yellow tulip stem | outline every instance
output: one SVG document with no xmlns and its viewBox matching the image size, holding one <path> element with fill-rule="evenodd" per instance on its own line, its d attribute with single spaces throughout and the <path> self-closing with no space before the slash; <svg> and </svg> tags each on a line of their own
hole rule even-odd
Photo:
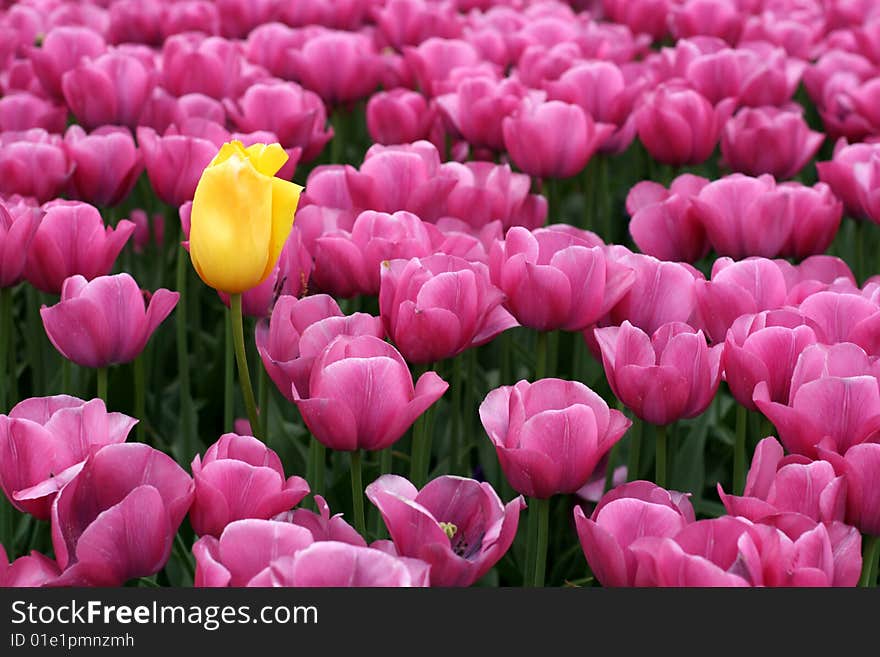
<svg viewBox="0 0 880 657">
<path fill-rule="evenodd" d="M 244 340 L 241 294 L 232 294 L 230 298 L 230 302 L 233 338 L 233 342 L 239 376 L 239 380 L 252 433 L 258 440 L 263 440 L 263 438 L 248 366 Z"/>
</svg>

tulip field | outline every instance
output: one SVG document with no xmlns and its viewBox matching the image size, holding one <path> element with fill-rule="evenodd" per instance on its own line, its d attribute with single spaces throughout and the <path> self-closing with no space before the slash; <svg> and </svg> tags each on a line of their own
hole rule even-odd
<svg viewBox="0 0 880 657">
<path fill-rule="evenodd" d="M 880 558 L 880 2 L 871 0 L 0 0 L 0 587 L 877 587 Z"/>
</svg>

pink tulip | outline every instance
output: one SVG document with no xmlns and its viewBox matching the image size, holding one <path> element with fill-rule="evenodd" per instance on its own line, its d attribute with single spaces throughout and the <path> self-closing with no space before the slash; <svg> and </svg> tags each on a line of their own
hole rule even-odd
<svg viewBox="0 0 880 657">
<path fill-rule="evenodd" d="M 629 229 L 635 243 L 643 253 L 662 260 L 694 263 L 707 255 L 710 247 L 702 224 L 690 210 L 691 200 L 709 183 L 707 179 L 689 174 L 683 174 L 672 181 L 668 190 L 658 183 L 651 181 L 641 181 L 629 190 L 626 201 L 627 210 L 631 217 Z"/>
<path fill-rule="evenodd" d="M 381 320 L 365 313 L 355 313 L 349 316 L 344 316 L 334 298 L 321 294 L 300 299 L 290 296 L 281 296 L 275 305 L 268 323 L 264 320 L 258 324 L 256 332 L 257 347 L 266 370 L 282 394 L 291 402 L 297 397 L 304 398 L 309 396 L 309 382 L 315 361 L 329 343 L 339 335 L 370 335 L 381 339 L 384 334 Z"/>
<path fill-rule="evenodd" d="M 381 60 L 371 40 L 363 34 L 338 31 L 327 31 L 308 39 L 301 49 L 289 51 L 291 70 L 295 79 L 306 88 L 318 94 L 329 105 L 353 102 L 369 96 L 379 84 L 382 71 Z"/>
<path fill-rule="evenodd" d="M 668 322 L 690 322 L 696 306 L 695 284 L 703 275 L 679 262 L 664 262 L 650 256 L 632 253 L 623 247 L 613 247 L 606 252 L 606 258 L 635 271 L 636 275 L 631 288 L 611 310 L 608 317 L 611 324 L 619 324 L 626 320 L 647 333 L 652 333 Z"/>
<path fill-rule="evenodd" d="M 314 249 L 315 267 L 313 279 L 318 288 L 342 297 L 351 297 L 360 294 L 375 295 L 379 293 L 382 263 L 391 259 L 429 256 L 433 251 L 432 239 L 427 225 L 412 212 L 400 211 L 390 214 L 382 212 L 364 211 L 356 219 L 350 233 L 341 231 L 321 236 L 316 241 Z"/>
<path fill-rule="evenodd" d="M 548 48 L 541 46 L 526 47 L 520 55 L 515 68 L 515 78 L 530 88 L 543 88 L 547 83 L 557 80 L 568 70 L 579 63 L 583 57 L 583 53 L 576 43 L 564 42 Z"/>
<path fill-rule="evenodd" d="M 593 235 L 584 231 L 565 231 L 552 228 L 543 228 L 530 232 L 521 226 L 509 229 L 505 242 L 495 242 L 490 253 L 490 270 L 492 282 L 507 296 L 506 307 L 522 325 L 544 331 L 558 329 L 573 331 L 582 330 L 599 320 L 627 293 L 635 279 L 634 271 L 607 258 Z"/>
<path fill-rule="evenodd" d="M 313 499 L 318 509 L 318 513 L 302 508 L 298 508 L 275 517 L 274 519 L 286 521 L 307 529 L 311 532 L 314 541 L 335 541 L 363 547 L 367 546 L 365 539 L 347 522 L 343 518 L 341 513 L 331 516 L 329 506 L 323 497 L 316 494 Z"/>
<path fill-rule="evenodd" d="M 49 519 L 51 506 L 57 492 L 74 476 L 91 452 L 105 445 L 123 442 L 138 420 L 119 413 L 108 413 L 102 400 L 96 399 L 87 402 L 70 396 L 60 395 L 52 397 L 31 398 L 18 403 L 7 415 L 0 415 L 0 484 L 7 497 L 16 508 L 44 520 Z"/>
<path fill-rule="evenodd" d="M 291 82 L 264 82 L 251 85 L 235 104 L 227 101 L 226 108 L 238 129 L 245 132 L 268 130 L 275 133 L 279 142 L 286 148 L 299 147 L 303 149 L 302 162 L 309 162 L 316 158 L 333 134 L 332 130 L 325 127 L 327 119 L 325 107 L 319 96 Z"/>
<path fill-rule="evenodd" d="M 864 196 L 861 187 L 860 180 L 856 178 L 856 166 L 860 163 L 868 163 L 876 159 L 880 159 L 880 144 L 857 143 L 849 145 L 842 138 L 835 146 L 833 158 L 829 161 L 817 162 L 816 166 L 820 180 L 828 184 L 835 195 L 844 202 L 846 215 L 856 218 L 868 218 L 869 210 L 862 205 Z M 864 168 L 861 177 L 861 181 L 867 181 Z"/>
<path fill-rule="evenodd" d="M 164 220 L 164 215 L 160 213 L 154 213 L 150 218 L 145 211 L 141 209 L 133 209 L 130 214 L 129 220 L 136 226 L 133 235 L 134 249 L 136 253 L 141 253 L 153 244 L 160 246 L 164 243 L 164 233 L 165 229 Z"/>
<path fill-rule="evenodd" d="M 227 123 L 227 113 L 222 102 L 200 93 L 185 94 L 177 98 L 158 86 L 144 108 L 139 121 L 139 127 L 149 127 L 161 134 L 166 132 L 172 124 L 179 128 L 189 124 L 192 119 L 198 119 L 222 125 Z"/>
<path fill-rule="evenodd" d="M 70 177 L 73 168 L 66 154 L 60 136 L 52 135 L 41 129 L 37 128 L 25 131 L 0 132 L 0 194 L 7 195 L 17 194 L 36 198 L 41 203 L 57 197 Z"/>
<path fill-rule="evenodd" d="M 699 324 L 706 332 L 713 343 L 721 343 L 736 319 L 742 315 L 780 308 L 785 305 L 787 292 L 785 278 L 774 262 L 763 258 L 752 258 L 733 263 L 729 258 L 718 258 L 713 265 L 711 280 L 696 281 L 695 286 Z"/>
<path fill-rule="evenodd" d="M 659 40 L 668 34 L 667 16 L 670 10 L 670 0 L 602 0 L 602 7 L 606 15 L 615 22 L 626 24 L 634 33 L 644 33 L 649 35 L 655 40 Z"/>
<path fill-rule="evenodd" d="M 744 18 L 736 0 L 685 0 L 671 10 L 669 21 L 673 36 L 679 39 L 697 36 L 713 36 L 723 39 L 731 44 L 736 44 L 743 27 Z"/>
<path fill-rule="evenodd" d="M 399 555 L 422 560 L 430 564 L 430 585 L 443 587 L 469 586 L 486 574 L 504 555 L 510 547 L 516 534 L 520 513 L 526 504 L 521 496 L 504 505 L 494 490 L 488 483 L 460 477 L 442 476 L 432 480 L 420 490 L 404 478 L 394 475 L 384 475 L 366 487 L 366 495 L 379 509 Z"/>
<path fill-rule="evenodd" d="M 113 206 L 119 204 L 128 196 L 143 168 L 142 161 L 130 132 L 126 128 L 103 127 L 87 135 L 84 130 L 76 125 L 72 125 L 65 134 L 65 145 L 69 157 L 74 166 L 71 182 L 78 198 L 98 206 Z"/>
<path fill-rule="evenodd" d="M 31 551 L 30 555 L 22 556 L 10 563 L 5 548 L 0 543 L 0 588 L 26 587 L 30 588 L 44 586 L 53 582 L 60 574 L 60 569 L 55 561 L 36 551 Z"/>
<path fill-rule="evenodd" d="M 440 157 L 436 147 L 428 141 L 421 141 L 411 144 L 388 146 L 374 144 L 367 152 L 359 171 L 347 166 L 343 171 L 345 187 L 351 207 L 389 213 L 404 210 L 414 213 L 424 221 L 434 221 L 444 215 L 445 201 L 455 184 L 455 178 L 442 176 Z M 311 198 L 317 203 L 345 208 L 346 206 L 320 202 L 317 195 Z"/>
<path fill-rule="evenodd" d="M 52 133 L 62 133 L 65 127 L 67 116 L 66 108 L 26 92 L 7 95 L 0 100 L 0 131 L 22 131 L 34 128 L 40 128 Z"/>
<path fill-rule="evenodd" d="M 173 35 L 165 41 L 162 50 L 163 85 L 171 93 L 178 96 L 190 93 L 201 93 L 216 99 L 237 97 L 243 68 L 243 58 L 236 44 L 223 38 L 188 32 Z"/>
<path fill-rule="evenodd" d="M 306 424 L 316 439 L 332 449 L 347 451 L 359 449 L 381 450 L 396 442 L 417 418 L 447 390 L 448 384 L 432 371 L 423 374 L 414 387 L 408 367 L 402 357 L 391 345 L 376 337 L 363 335 L 355 337 L 342 335 L 335 338 L 320 352 L 312 367 L 307 398 L 293 388 L 294 400 Z M 376 386 L 375 381 L 382 381 L 382 386 Z"/>
<path fill-rule="evenodd" d="M 567 178 L 579 173 L 586 165 L 598 148 L 614 131 L 614 125 L 596 122 L 578 106 L 558 101 L 539 103 L 524 99 L 516 111 L 502 122 L 504 142 L 513 162 L 527 174 L 541 178 Z"/>
<path fill-rule="evenodd" d="M 604 495 L 588 519 L 579 505 L 574 508 L 574 517 L 581 546 L 592 571 L 604 587 L 634 586 L 636 573 L 636 557 L 629 548 L 632 543 L 646 535 L 660 538 L 676 536 L 687 524 L 695 521 L 694 511 L 687 495 L 666 490 L 646 481 L 634 481 L 614 488 Z"/>
<path fill-rule="evenodd" d="M 417 45 L 432 37 L 452 39 L 462 36 L 463 17 L 448 3 L 432 3 L 421 0 L 388 0 L 383 6 L 375 5 L 371 14 L 382 36 L 389 45 L 398 49 L 406 45 Z"/>
<path fill-rule="evenodd" d="M 248 518 L 268 519 L 290 509 L 301 501 L 309 491 L 307 481 L 295 475 L 286 479 L 279 456 L 254 437 L 227 433 L 207 449 L 203 460 L 197 454 L 191 465 L 195 484 L 195 495 L 190 512 L 190 520 L 196 535 L 210 535 L 218 537 L 230 522 Z"/>
<path fill-rule="evenodd" d="M 721 140 L 721 153 L 726 163 L 732 170 L 755 176 L 768 173 L 780 180 L 793 177 L 813 158 L 824 140 L 824 134 L 810 130 L 805 120 L 797 113 L 769 107 L 755 109 L 743 108 L 724 127 Z"/>
<path fill-rule="evenodd" d="M 324 541 L 315 543 L 291 556 L 283 556 L 275 560 L 265 569 L 251 580 L 250 585 L 264 587 L 422 587 L 429 585 L 429 568 L 425 563 L 417 560 L 398 558 L 376 549 L 331 541 Z"/>
<path fill-rule="evenodd" d="M 317 24 L 336 29 L 354 31 L 366 21 L 370 3 L 366 0 L 316 0 L 310 3 L 283 3 L 282 8 L 281 20 L 288 25 L 300 25 Z"/>
<path fill-rule="evenodd" d="M 665 84 L 646 96 L 641 107 L 636 110 L 636 123 L 639 137 L 651 156 L 663 163 L 678 166 L 686 164 L 700 164 L 709 158 L 716 146 L 723 126 L 732 112 L 732 101 L 723 101 L 715 107 L 697 91 Z"/>
<path fill-rule="evenodd" d="M 380 311 L 386 332 L 409 363 L 431 363 L 453 357 L 470 348 L 485 344 L 507 329 L 519 324 L 502 306 L 504 294 L 490 282 L 488 268 L 480 263 L 470 263 L 460 258 L 443 254 L 437 254 L 432 256 L 407 260 L 400 259 L 383 262 L 379 298 Z"/>
<path fill-rule="evenodd" d="M 458 69 L 480 66 L 482 61 L 481 55 L 473 45 L 461 39 L 448 39 L 432 37 L 413 47 L 404 47 L 403 51 L 406 63 L 416 80 L 419 88 L 426 96 L 431 97 L 444 93 L 454 91 L 454 86 L 449 81 L 450 76 Z M 494 75 L 496 71 L 494 66 L 485 64 L 487 74 Z"/>
<path fill-rule="evenodd" d="M 48 31 L 39 47 L 31 47 L 28 51 L 28 56 L 33 66 L 33 70 L 46 92 L 52 97 L 58 100 L 63 99 L 62 78 L 67 71 L 74 69 L 85 58 L 96 58 L 105 52 L 106 44 L 101 35 L 90 29 L 78 26 L 59 26 Z"/>
<path fill-rule="evenodd" d="M 38 209 L 23 205 L 19 206 L 12 205 L 12 212 L 9 211 L 4 203 L 0 200 L 0 288 L 7 288 L 15 286 L 22 280 L 27 256 L 34 236 L 41 220 L 42 216 Z"/>
<path fill-rule="evenodd" d="M 77 476 L 64 486 L 52 504 L 52 540 L 58 564 L 63 570 L 59 584 L 119 586 L 130 579 L 152 575 L 164 567 L 170 555 L 174 536 L 193 499 L 193 483 L 189 476 L 168 456 L 144 444 L 124 443 L 103 447 L 88 458 Z"/>
<path fill-rule="evenodd" d="M 263 24 L 277 19 L 282 13 L 283 3 L 278 0 L 259 0 L 255 1 L 235 0 L 217 0 L 216 5 L 220 22 L 220 31 L 223 36 L 230 38 L 245 38 L 251 30 Z"/>
<path fill-rule="evenodd" d="M 142 152 L 145 167 L 153 188 L 160 200 L 173 206 L 178 206 L 193 199 L 196 187 L 203 171 L 217 152 L 218 147 L 213 141 L 181 134 L 177 131 L 169 131 L 162 137 L 150 128 L 137 128 L 137 140 Z"/>
<path fill-rule="evenodd" d="M 846 482 L 846 522 L 867 535 L 876 536 L 880 535 L 880 495 L 875 484 L 880 473 L 880 443 L 865 443 L 850 447 L 842 457 L 835 453 L 826 452 L 820 448 L 820 455 L 830 460 L 838 474 L 842 475 Z"/>
<path fill-rule="evenodd" d="M 773 260 L 784 275 L 788 289 L 787 304 L 792 305 L 798 305 L 811 295 L 822 291 L 843 292 L 847 291 L 858 294 L 859 290 L 852 272 L 847 264 L 839 258 L 833 256 L 817 255 L 806 258 L 799 265 L 793 265 L 786 260 L 779 259 Z"/>
<path fill-rule="evenodd" d="M 60 302 L 52 307 L 42 306 L 40 313 L 48 336 L 53 345 L 64 357 L 84 367 L 100 368 L 114 364 L 131 362 L 142 352 L 148 339 L 174 308 L 179 298 L 179 292 L 171 292 L 163 288 L 152 293 L 149 304 L 145 304 L 144 294 L 130 275 L 124 273 L 112 276 L 100 276 L 90 281 L 80 275 L 70 276 L 63 284 Z"/>
<path fill-rule="evenodd" d="M 293 80 L 295 72 L 290 52 L 301 48 L 307 40 L 324 31 L 322 27 L 312 24 L 302 29 L 293 29 L 279 22 L 269 22 L 254 29 L 248 36 L 243 49 L 248 61 L 262 67 L 275 77 L 287 80 Z"/>
<path fill-rule="evenodd" d="M 558 80 L 544 83 L 550 99 L 560 100 L 578 105 L 595 120 L 616 126 L 615 132 L 600 146 L 600 151 L 615 153 L 625 151 L 635 136 L 635 123 L 632 116 L 633 106 L 642 89 L 642 85 L 628 80 L 620 68 L 612 62 L 596 60 L 577 64 L 561 75 Z"/>
<path fill-rule="evenodd" d="M 752 107 L 772 106 L 781 107 L 791 100 L 799 84 L 805 65 L 802 61 L 788 58 L 783 50 L 759 44 L 751 44 L 748 48 L 720 48 L 716 51 L 699 54 L 686 64 L 682 76 L 711 103 L 717 104 L 728 98 L 735 99 L 737 105 Z"/>
<path fill-rule="evenodd" d="M 109 23 L 106 9 L 98 3 L 57 3 L 58 6 L 54 7 L 47 17 L 47 27 L 74 25 L 86 27 L 99 34 L 105 34 Z M 54 1 L 50 0 L 49 5 L 56 5 Z"/>
<path fill-rule="evenodd" d="M 848 489 L 843 476 L 837 476 L 831 464 L 825 461 L 810 461 L 803 457 L 794 456 L 784 457 L 782 447 L 774 437 L 768 437 L 758 442 L 742 496 L 727 495 L 718 483 L 719 495 L 729 514 L 744 517 L 759 523 L 765 518 L 783 513 L 800 513 L 817 522 L 843 521 Z"/>
<path fill-rule="evenodd" d="M 498 81 L 484 77 L 475 77 L 462 80 L 453 92 L 436 97 L 437 105 L 458 134 L 476 148 L 485 148 L 496 151 L 504 151 L 505 143 L 502 128 L 503 119 L 513 114 L 525 97 L 534 97 L 540 101 L 542 97 L 530 91 L 516 80 L 508 79 Z"/>
<path fill-rule="evenodd" d="M 872 355 L 880 355 L 880 306 L 874 301 L 856 294 L 848 294 L 831 291 L 821 291 L 806 298 L 799 307 L 800 312 L 814 323 L 817 336 L 822 343 L 833 344 L 840 342 L 850 342 L 856 344 Z"/>
<path fill-rule="evenodd" d="M 120 220 L 115 228 L 105 227 L 100 214 L 94 207 L 85 203 L 69 201 L 55 201 L 44 206 L 45 213 L 35 233 L 25 266 L 25 278 L 39 290 L 52 294 L 60 294 L 66 278 L 78 274 L 89 280 L 108 274 L 120 252 L 134 231 L 134 224 L 126 220 Z"/>
<path fill-rule="evenodd" d="M 162 26 L 165 4 L 162 0 L 120 0 L 111 4 L 108 8 L 108 15 L 109 23 L 107 35 L 109 41 L 114 44 L 129 43 L 142 43 L 153 46 L 161 45 L 163 39 Z"/>
<path fill-rule="evenodd" d="M 522 381 L 513 386 L 503 386 L 491 391 L 482 403 L 479 410 L 482 423 L 494 446 L 506 478 L 513 488 L 521 494 L 542 499 L 558 494 L 573 493 L 586 483 L 599 461 L 624 434 L 632 423 L 620 412 L 609 408 L 602 398 L 580 382 L 543 379 L 533 383 Z"/>
<path fill-rule="evenodd" d="M 402 144 L 423 140 L 439 141 L 442 134 L 442 126 L 438 126 L 438 119 L 436 109 L 433 105 L 429 105 L 427 99 L 420 93 L 406 89 L 399 88 L 372 94 L 366 106 L 366 117 L 368 132 L 374 142 L 386 145 Z"/>
<path fill-rule="evenodd" d="M 815 333 L 801 314 L 783 309 L 743 315 L 734 321 L 727 333 L 722 359 L 722 369 L 729 388 L 736 401 L 750 410 L 757 410 L 753 397 L 755 387 L 761 382 L 766 382 L 770 397 L 773 401 L 784 403 L 788 400 L 792 375 L 800 354 L 817 339 Z"/>
<path fill-rule="evenodd" d="M 790 56 L 806 60 L 812 59 L 820 50 L 826 27 L 824 17 L 815 13 L 809 15 L 805 12 L 800 15 L 794 14 L 788 6 L 783 5 L 778 11 L 768 10 L 747 18 L 741 36 L 743 42 L 764 42 L 783 47 Z"/>
<path fill-rule="evenodd" d="M 464 163 L 448 162 L 443 165 L 443 174 L 454 177 L 457 182 L 446 198 L 448 215 L 458 218 L 476 228 L 482 229 L 493 220 L 500 220 L 505 230 L 513 226 L 523 226 L 530 230 L 538 228 L 544 224 L 547 214 L 547 199 L 544 195 L 530 193 L 531 181 L 527 175 L 512 172 L 509 165 L 497 165 L 490 162 L 469 162 Z"/>
<path fill-rule="evenodd" d="M 137 58 L 131 55 L 110 52 L 89 60 L 83 60 L 74 68 L 64 74 L 62 78 L 62 87 L 65 100 L 73 113 L 85 128 L 92 129 L 106 124 L 123 125 L 132 129 L 136 128 L 141 113 L 151 94 L 155 84 L 154 73 Z"/>
<path fill-rule="evenodd" d="M 225 527 L 219 538 L 210 535 L 202 536 L 192 547 L 196 565 L 194 586 L 199 587 L 244 587 L 259 573 L 277 559 L 283 556 L 290 556 L 314 543 L 312 537 L 307 529 L 285 522 L 260 519 L 245 519 L 232 522 Z"/>
<path fill-rule="evenodd" d="M 651 337 L 625 320 L 621 326 L 595 329 L 595 338 L 600 348 L 606 376 L 614 394 L 641 419 L 656 425 L 666 425 L 679 419 L 695 417 L 705 411 L 714 397 L 720 381 L 720 361 L 722 345 L 708 347 L 702 331 L 697 331 L 685 324 L 672 322 L 659 327 Z"/>
</svg>

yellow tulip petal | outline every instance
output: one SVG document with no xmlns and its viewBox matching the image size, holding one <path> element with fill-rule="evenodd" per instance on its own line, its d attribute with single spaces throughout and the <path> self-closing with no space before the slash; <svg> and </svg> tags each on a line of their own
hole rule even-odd
<svg viewBox="0 0 880 657">
<path fill-rule="evenodd" d="M 204 282 L 215 289 L 232 294 L 239 293 L 257 286 L 264 278 L 273 239 L 273 179 L 259 173 L 248 160 L 238 156 L 233 144 L 230 149 L 222 149 L 217 159 L 223 158 L 220 163 L 206 168 L 198 184 L 193 202 L 190 238 L 190 252 L 193 265 Z"/>
<path fill-rule="evenodd" d="M 274 176 L 286 162 L 290 158 L 285 150 L 277 143 L 270 144 L 256 143 L 246 148 L 247 157 L 258 171 L 267 176 Z"/>
<path fill-rule="evenodd" d="M 233 140 L 222 145 L 217 155 L 214 157 L 209 165 L 211 167 L 224 163 L 233 156 L 237 156 L 241 159 L 248 159 L 247 153 L 242 143 L 237 140 Z"/>
<path fill-rule="evenodd" d="M 293 223 L 295 214 L 303 187 L 282 179 L 272 177 L 272 225 L 267 265 L 267 269 L 264 273 L 264 279 L 271 273 L 289 236 Z"/>
</svg>

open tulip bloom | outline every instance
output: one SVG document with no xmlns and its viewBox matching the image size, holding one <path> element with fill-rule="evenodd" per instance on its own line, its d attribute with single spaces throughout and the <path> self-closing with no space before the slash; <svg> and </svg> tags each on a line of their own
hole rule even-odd
<svg viewBox="0 0 880 657">
<path fill-rule="evenodd" d="M 880 0 L 188 0 L 0 1 L 0 586 L 399 587 L 542 586 L 879 586 L 880 558 Z"/>
</svg>

